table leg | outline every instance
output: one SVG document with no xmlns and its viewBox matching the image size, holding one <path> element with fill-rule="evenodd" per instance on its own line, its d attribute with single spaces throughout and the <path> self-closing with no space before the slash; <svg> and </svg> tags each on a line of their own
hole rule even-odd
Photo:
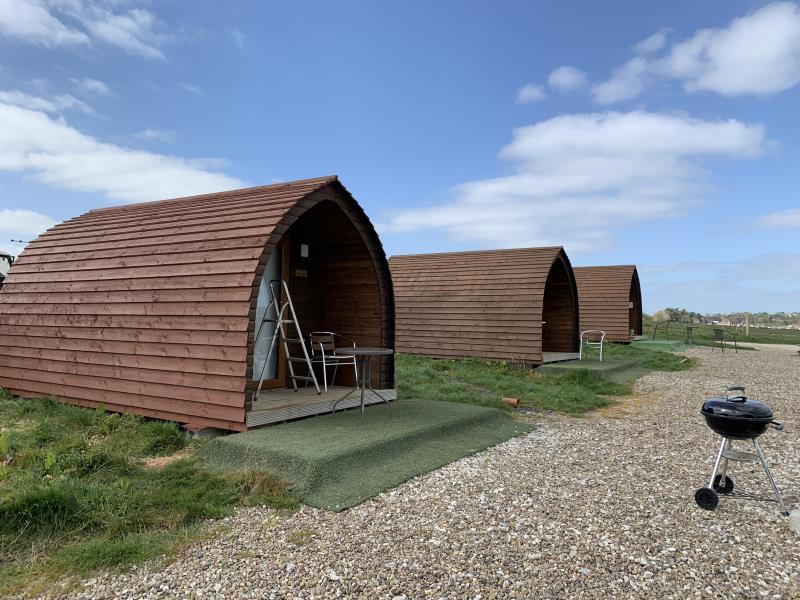
<svg viewBox="0 0 800 600">
<path fill-rule="evenodd" d="M 360 390 L 360 399 L 361 421 L 363 425 L 364 419 L 364 409 L 365 405 L 364 398 L 365 388 L 367 384 L 368 374 L 370 370 L 370 361 L 371 357 L 368 355 L 362 358 L 361 363 Z"/>
<path fill-rule="evenodd" d="M 335 401 L 333 405 L 332 412 L 336 413 L 336 408 L 338 404 L 346 399 L 350 396 L 355 392 L 359 390 L 359 387 L 355 387 L 346 394 L 340 398 Z M 358 386 L 358 381 L 356 383 Z"/>
<path fill-rule="evenodd" d="M 380 399 L 389 406 L 389 411 L 391 416 L 391 402 L 374 389 L 371 387 L 371 383 L 370 382 L 369 390 Z"/>
</svg>

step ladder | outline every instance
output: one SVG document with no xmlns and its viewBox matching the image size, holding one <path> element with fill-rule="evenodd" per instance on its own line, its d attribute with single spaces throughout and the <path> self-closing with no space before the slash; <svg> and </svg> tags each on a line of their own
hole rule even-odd
<svg viewBox="0 0 800 600">
<path fill-rule="evenodd" d="M 318 394 L 322 394 L 305 344 L 286 281 L 278 279 L 269 281 L 268 290 L 268 303 L 255 337 L 254 348 L 266 323 L 272 323 L 276 324 L 265 361 L 260 370 L 259 382 L 255 397 L 258 398 L 263 385 L 266 369 L 273 353 L 277 349 L 278 339 L 281 342 L 287 362 L 288 372 L 288 377 L 291 381 L 294 391 L 298 391 L 297 381 L 312 382 Z M 294 367 L 294 363 L 305 363 L 308 369 L 308 375 L 296 375 Z M 293 356 L 289 348 L 289 344 L 298 345 L 302 351 L 302 356 Z M 294 337 L 289 338 L 284 328 L 288 325 L 294 325 Z M 275 318 L 270 318 L 270 313 L 274 314 Z"/>
</svg>

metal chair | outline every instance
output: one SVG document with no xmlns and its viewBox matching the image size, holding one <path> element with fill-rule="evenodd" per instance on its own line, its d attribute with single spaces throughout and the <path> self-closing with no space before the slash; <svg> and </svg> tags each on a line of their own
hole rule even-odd
<svg viewBox="0 0 800 600">
<path fill-rule="evenodd" d="M 586 330 L 581 332 L 580 337 L 579 360 L 583 360 L 583 353 L 584 345 L 588 348 L 599 348 L 600 354 L 600 363 L 603 359 L 603 349 L 604 339 L 606 336 L 606 332 L 602 330 Z"/>
<path fill-rule="evenodd" d="M 726 338 L 725 340 L 726 335 L 733 339 L 734 346 L 734 350 L 736 354 L 738 351 L 736 335 L 723 329 L 715 328 L 713 332 L 714 332 L 714 341 L 719 342 L 721 350 L 724 354 Z M 712 344 L 711 350 L 713 353 L 714 347 Z"/>
<path fill-rule="evenodd" d="M 332 386 L 335 379 L 339 365 L 352 365 L 356 381 L 358 381 L 358 375 L 355 356 L 348 354 L 337 354 L 336 349 L 345 346 L 351 346 L 355 348 L 356 345 L 354 341 L 339 334 L 332 332 L 323 332 L 311 332 L 309 336 L 312 353 L 311 358 L 311 363 L 322 364 L 323 386 L 325 391 L 328 391 L 327 378 L 327 368 L 333 365 L 334 371 L 331 380 Z"/>
</svg>

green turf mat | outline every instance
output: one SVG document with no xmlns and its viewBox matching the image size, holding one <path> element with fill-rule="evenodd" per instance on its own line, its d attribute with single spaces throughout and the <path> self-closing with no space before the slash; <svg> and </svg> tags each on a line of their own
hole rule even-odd
<svg viewBox="0 0 800 600">
<path fill-rule="evenodd" d="M 672 340 L 639 340 L 633 342 L 632 346 L 651 350 L 669 352 L 682 352 L 687 350 L 687 346 L 684 342 Z"/>
<path fill-rule="evenodd" d="M 543 373 L 563 374 L 576 370 L 587 370 L 615 383 L 625 384 L 633 381 L 647 372 L 640 364 L 633 360 L 613 358 L 606 358 L 601 362 L 596 359 L 575 360 L 557 363 L 552 363 L 539 366 L 537 370 Z"/>
<path fill-rule="evenodd" d="M 392 404 L 391 416 L 386 405 L 367 406 L 363 426 L 358 409 L 325 415 L 218 438 L 206 444 L 200 453 L 209 465 L 225 469 L 255 467 L 264 469 L 288 481 L 294 494 L 309 505 L 330 510 L 342 510 L 356 505 L 409 479 L 532 430 L 531 426 L 515 420 L 500 410 L 470 405 L 416 400 L 403 400 Z"/>
</svg>

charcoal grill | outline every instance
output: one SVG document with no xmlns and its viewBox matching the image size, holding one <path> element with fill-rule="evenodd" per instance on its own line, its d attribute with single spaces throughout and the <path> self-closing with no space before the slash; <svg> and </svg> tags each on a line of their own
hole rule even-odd
<svg viewBox="0 0 800 600">
<path fill-rule="evenodd" d="M 714 467 L 708 485 L 697 490 L 695 496 L 696 504 L 706 510 L 714 510 L 719 502 L 719 495 L 730 495 L 735 487 L 733 481 L 727 474 L 729 461 L 760 462 L 771 486 L 781 514 L 785 516 L 789 515 L 780 492 L 768 466 L 763 452 L 757 438 L 771 427 L 782 432 L 784 427 L 782 423 L 775 421 L 773 411 L 766 403 L 746 398 L 745 388 L 741 386 L 728 387 L 726 397 L 717 397 L 709 399 L 703 404 L 701 412 L 708 426 L 722 438 Z M 733 450 L 733 440 L 751 440 L 755 449 L 755 454 Z"/>
</svg>

